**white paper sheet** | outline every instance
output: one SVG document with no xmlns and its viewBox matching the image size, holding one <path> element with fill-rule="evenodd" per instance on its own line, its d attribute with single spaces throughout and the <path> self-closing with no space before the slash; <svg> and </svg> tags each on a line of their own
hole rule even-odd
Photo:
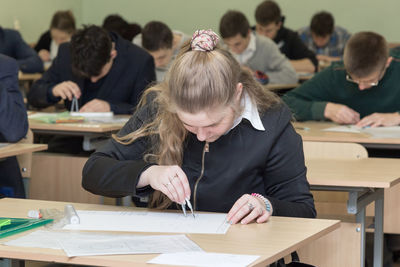
<svg viewBox="0 0 400 267">
<path fill-rule="evenodd" d="M 194 219 L 189 212 L 188 217 L 184 217 L 182 213 L 150 212 L 124 212 L 102 211 L 86 211 L 78 210 L 77 212 L 80 219 L 80 225 L 67 225 L 62 229 L 74 230 L 116 231 L 139 232 L 179 233 L 192 233 L 215 234 L 225 234 L 231 224 L 226 222 L 226 214 L 217 213 L 203 214 L 197 214 Z"/>
<path fill-rule="evenodd" d="M 365 128 L 358 127 L 354 125 L 344 125 L 342 126 L 337 126 L 324 129 L 322 130 L 324 131 L 337 132 L 358 133 L 365 133 L 370 134 L 372 138 L 400 138 L 400 126 L 388 127 L 363 127 Z"/>
<path fill-rule="evenodd" d="M 246 266 L 250 264 L 256 260 L 260 256 L 254 255 L 247 255 L 227 254 L 217 253 L 195 252 L 181 252 L 183 253 L 178 253 L 162 254 L 147 262 L 149 263 L 156 264 L 183 265 L 186 266 L 193 266 L 216 267 L 214 266 L 223 267 L 241 267 Z"/>
<path fill-rule="evenodd" d="M 70 112 L 70 116 L 79 116 L 87 118 L 94 118 L 92 117 L 103 118 L 107 117 L 109 118 L 113 117 L 114 113 L 112 112 Z"/>
<path fill-rule="evenodd" d="M 64 231 L 62 232 L 38 230 L 20 238 L 4 243 L 4 245 L 26 247 L 33 247 L 57 249 L 64 249 L 65 253 L 70 257 L 75 256 L 103 255 L 126 254 L 144 254 L 167 253 L 198 251 L 203 251 L 200 247 L 184 235 L 130 235 L 108 234 L 69 232 Z"/>
<path fill-rule="evenodd" d="M 361 133 L 362 130 L 363 129 L 354 125 L 344 125 L 342 126 L 337 126 L 323 129 L 322 131 L 337 132 L 355 133 Z"/>
</svg>

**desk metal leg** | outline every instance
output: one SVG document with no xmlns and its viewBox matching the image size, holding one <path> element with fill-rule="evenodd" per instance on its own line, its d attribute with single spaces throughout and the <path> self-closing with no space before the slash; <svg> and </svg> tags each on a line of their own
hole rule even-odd
<svg viewBox="0 0 400 267">
<path fill-rule="evenodd" d="M 377 191 L 377 198 L 375 201 L 375 218 L 374 225 L 375 223 L 374 236 L 374 262 L 373 266 L 375 267 L 382 266 L 383 264 L 383 240 L 384 235 L 383 231 L 384 213 L 384 203 L 383 196 L 384 192 L 381 188 L 381 190 Z"/>
<path fill-rule="evenodd" d="M 360 252 L 361 260 L 360 258 L 361 267 L 364 267 L 365 265 L 365 247 L 366 241 L 365 222 L 365 217 L 366 211 L 365 213 L 365 208 L 363 208 L 359 210 L 356 215 L 356 222 L 359 223 L 360 223 L 361 227 L 361 254 Z"/>
</svg>

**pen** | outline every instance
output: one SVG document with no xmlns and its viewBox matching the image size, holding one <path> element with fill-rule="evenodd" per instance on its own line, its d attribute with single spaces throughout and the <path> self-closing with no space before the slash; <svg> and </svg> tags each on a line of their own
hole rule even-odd
<svg viewBox="0 0 400 267">
<path fill-rule="evenodd" d="M 187 216 L 186 209 L 186 204 L 184 203 L 182 204 L 181 205 L 185 218 Z"/>
</svg>

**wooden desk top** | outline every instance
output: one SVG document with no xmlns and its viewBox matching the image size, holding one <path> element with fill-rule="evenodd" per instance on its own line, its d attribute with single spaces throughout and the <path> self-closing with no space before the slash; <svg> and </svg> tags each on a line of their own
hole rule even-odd
<svg viewBox="0 0 400 267">
<path fill-rule="evenodd" d="M 367 144 L 397 145 L 400 145 L 400 138 L 372 138 L 369 134 L 363 133 L 355 133 L 333 132 L 322 131 L 322 130 L 330 127 L 334 127 L 339 125 L 332 122 L 307 121 L 305 122 L 294 122 L 293 125 L 297 133 L 302 136 L 303 141 L 311 141 L 334 142 L 347 142 Z"/>
<path fill-rule="evenodd" d="M 376 158 L 364 158 L 362 159 L 346 159 L 342 160 L 332 159 L 306 159 L 307 173 L 307 179 L 311 185 L 335 186 L 354 187 L 381 188 L 389 188 L 400 182 L 400 159 Z"/>
<path fill-rule="evenodd" d="M 51 124 L 38 121 L 33 119 L 29 119 L 29 125 L 30 129 L 34 132 L 60 132 L 83 133 L 105 133 L 114 132 L 120 130 L 125 124 L 125 122 L 107 123 L 90 122 L 76 123 L 63 123 Z M 118 115 L 114 117 L 121 118 L 129 118 L 131 115 Z"/>
<path fill-rule="evenodd" d="M 270 221 L 264 224 L 236 225 L 231 226 L 226 235 L 198 234 L 188 234 L 187 236 L 206 251 L 210 252 L 244 254 L 260 255 L 260 258 L 251 266 L 264 266 L 273 262 L 287 255 L 301 247 L 340 227 L 340 222 L 336 220 L 327 220 L 280 217 L 272 217 Z M 0 245 L 0 257 L 7 258 L 46 261 L 53 262 L 51 261 L 73 264 L 80 264 L 110 266 L 150 266 L 144 263 L 157 255 L 124 255 L 75 257 L 68 258 L 63 251 L 57 250 L 38 248 L 28 248 Z M 66 203 L 61 202 L 3 198 L 5 199 L 0 199 L 0 208 L 2 216 L 13 217 L 25 217 L 29 209 L 50 208 L 56 208 L 62 210 Z M 127 210 L 131 211 L 135 209 L 131 207 L 110 206 L 89 204 L 74 204 L 76 209 L 104 210 Z M 28 232 L 18 234 L 8 237 L 1 240 L 2 243 L 28 233 Z"/>
<path fill-rule="evenodd" d="M 19 81 L 34 81 L 40 79 L 42 77 L 42 73 L 25 73 L 19 72 L 18 77 Z"/>
<path fill-rule="evenodd" d="M 4 158 L 19 155 L 21 154 L 34 152 L 39 151 L 47 150 L 48 146 L 45 144 L 29 144 L 17 143 L 15 144 L 10 144 L 6 146 L 2 147 L 0 147 L 0 158 Z"/>
</svg>

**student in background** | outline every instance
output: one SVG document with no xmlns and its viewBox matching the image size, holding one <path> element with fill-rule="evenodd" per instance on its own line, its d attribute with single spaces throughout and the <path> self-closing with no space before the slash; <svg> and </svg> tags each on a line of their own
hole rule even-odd
<svg viewBox="0 0 400 267">
<path fill-rule="evenodd" d="M 305 72 L 312 73 L 318 70 L 318 61 L 314 53 L 306 47 L 299 37 L 297 33 L 285 27 L 284 26 L 284 18 L 281 14 L 280 8 L 276 2 L 268 0 L 258 5 L 255 12 L 256 26 L 255 27 L 257 34 L 270 38 L 275 42 L 281 51 L 290 61 L 294 68 L 298 72 Z"/>
<path fill-rule="evenodd" d="M 229 11 L 224 14 L 220 21 L 219 29 L 224 42 L 239 63 L 249 68 L 253 73 L 257 74 L 260 72 L 265 74 L 269 80 L 269 83 L 278 84 L 291 84 L 297 82 L 297 78 L 296 73 L 289 61 L 280 51 L 276 44 L 270 39 L 264 36 L 256 35 L 251 31 L 249 23 L 244 14 L 238 11 Z"/>
<path fill-rule="evenodd" d="M 130 24 L 119 15 L 115 14 L 107 16 L 104 20 L 102 27 L 108 31 L 118 33 L 120 36 L 129 41 L 132 41 L 135 36 L 141 32 L 141 26 L 137 24 L 134 23 Z"/>
<path fill-rule="evenodd" d="M 72 36 L 76 29 L 74 16 L 71 11 L 67 10 L 68 11 L 59 11 L 54 14 L 51 21 L 49 30 L 42 34 L 39 40 L 34 48 L 43 62 L 51 62 L 57 56 L 58 50 L 59 45 L 65 42 L 69 42 Z"/>
<path fill-rule="evenodd" d="M 177 55 L 184 42 L 188 40 L 189 36 L 181 32 L 176 30 L 172 31 L 167 25 L 162 22 L 156 21 L 151 21 L 144 26 L 142 33 L 135 37 L 134 42 L 137 45 L 145 49 L 149 53 L 153 56 L 155 63 L 156 69 L 156 73 L 157 81 L 163 81 L 164 76 L 171 64 L 174 59 Z"/>
<path fill-rule="evenodd" d="M 19 70 L 26 73 L 30 73 L 43 72 L 43 64 L 41 60 L 37 54 L 22 38 L 19 32 L 11 29 L 5 29 L 0 26 L 0 54 L 6 55 L 15 59 L 16 59 L 19 67 Z"/>
<path fill-rule="evenodd" d="M 253 222 L 265 223 L 271 215 L 305 217 L 316 217 L 313 200 L 306 177 L 301 138 L 294 130 L 290 122 L 291 116 L 290 112 L 277 96 L 262 87 L 248 71 L 242 69 L 230 53 L 217 47 L 218 37 L 213 31 L 195 31 L 190 44 L 184 47 L 172 65 L 164 81 L 149 89 L 142 99 L 141 105 L 121 131 L 103 147 L 91 155 L 84 168 L 82 186 L 92 193 L 113 197 L 132 195 L 139 197 L 150 197 L 149 207 L 166 208 L 175 208 L 187 198 L 191 200 L 195 211 L 229 212 L 227 220 L 234 224 L 239 223 L 245 224 Z"/>
<path fill-rule="evenodd" d="M 347 42 L 351 35 L 343 28 L 339 26 L 334 26 L 334 19 L 331 13 L 323 11 L 314 15 L 312 19 L 309 27 L 305 27 L 299 30 L 300 37 L 310 50 L 314 51 L 317 55 L 318 60 L 321 61 L 329 62 L 341 60 L 343 55 L 345 46 Z"/>
<path fill-rule="evenodd" d="M 14 143 L 25 137 L 28 129 L 28 125 L 27 114 L 21 93 L 19 89 L 18 78 L 18 63 L 13 59 L 4 55 L 0 55 L 0 142 L 9 142 Z M 0 159 L 0 194 L 9 197 L 14 197 L 25 198 L 25 193 L 22 178 L 16 157 L 10 157 L 5 159 Z"/>
<path fill-rule="evenodd" d="M 344 52 L 343 62 L 335 62 L 328 68 L 315 75 L 312 79 L 284 95 L 283 99 L 292 110 L 296 119 L 301 120 L 330 120 L 342 124 L 355 124 L 360 127 L 371 126 L 392 126 L 400 124 L 400 86 L 400 69 L 399 54 L 389 55 L 389 50 L 387 42 L 381 35 L 371 32 L 360 32 L 352 36 L 346 45 Z"/>
<path fill-rule="evenodd" d="M 73 35 L 70 43 L 65 43 L 60 46 L 58 55 L 51 66 L 38 81 L 33 84 L 28 94 L 28 103 L 34 107 L 43 108 L 55 104 L 63 99 L 67 108 L 70 109 L 72 97 L 77 97 L 81 112 L 107 112 L 111 111 L 117 114 L 130 114 L 135 107 L 145 87 L 155 79 L 153 58 L 146 52 L 114 33 L 110 33 L 97 26 L 88 26 Z"/>
</svg>

